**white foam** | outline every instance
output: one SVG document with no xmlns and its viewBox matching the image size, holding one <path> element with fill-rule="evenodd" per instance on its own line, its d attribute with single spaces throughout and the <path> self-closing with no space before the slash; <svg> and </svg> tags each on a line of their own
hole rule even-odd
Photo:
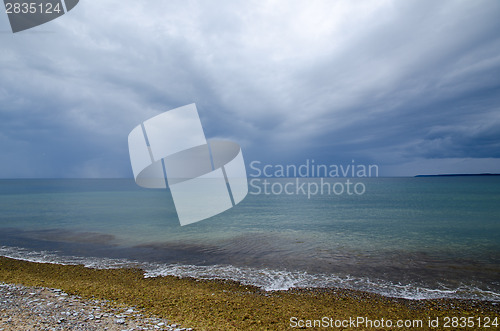
<svg viewBox="0 0 500 331">
<path fill-rule="evenodd" d="M 219 265 L 205 266 L 174 264 L 146 263 L 132 260 L 89 257 L 63 256 L 53 252 L 42 251 L 36 252 L 21 248 L 0 246 L 0 256 L 33 262 L 73 265 L 83 265 L 87 267 L 99 269 L 110 269 L 126 267 L 134 267 L 143 269 L 146 277 L 175 276 L 183 278 L 188 277 L 200 279 L 219 279 L 235 281 L 245 285 L 251 285 L 259 287 L 267 291 L 274 291 L 287 290 L 293 288 L 339 288 L 359 290 L 376 293 L 386 296 L 410 299 L 426 299 L 451 298 L 472 299 L 494 301 L 500 301 L 500 293 L 490 290 L 481 289 L 470 285 L 464 284 L 456 288 L 449 288 L 444 285 L 440 285 L 436 288 L 429 288 L 412 284 L 395 284 L 384 280 L 364 278 L 359 278 L 348 276 L 343 277 L 329 274 L 311 274 L 307 272 L 252 268 L 248 267 L 237 267 L 229 265 Z"/>
</svg>

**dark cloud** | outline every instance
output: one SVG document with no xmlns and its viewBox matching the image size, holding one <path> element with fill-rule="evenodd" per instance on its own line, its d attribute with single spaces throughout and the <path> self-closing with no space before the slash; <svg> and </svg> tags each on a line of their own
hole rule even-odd
<svg viewBox="0 0 500 331">
<path fill-rule="evenodd" d="M 474 169 L 482 158 L 491 171 L 500 171 L 499 141 L 500 71 L 499 3 L 494 1 L 455 2 L 411 1 L 310 2 L 304 1 L 223 1 L 216 6 L 200 1 L 182 1 L 126 2 L 114 0 L 106 2 L 84 2 L 63 17 L 34 29 L 16 34 L 3 33 L 0 54 L 0 148 L 4 161 L 0 166 L 0 177 L 112 177 L 131 176 L 127 146 L 127 135 L 138 123 L 163 111 L 196 101 L 207 137 L 230 138 L 242 144 L 246 161 L 257 160 L 274 163 L 301 162 L 308 157 L 324 162 L 375 162 L 386 168 L 386 175 L 414 174 L 421 167 L 429 171 L 457 171 Z M 8 30 L 7 17 L 1 17 L 0 28 Z"/>
</svg>

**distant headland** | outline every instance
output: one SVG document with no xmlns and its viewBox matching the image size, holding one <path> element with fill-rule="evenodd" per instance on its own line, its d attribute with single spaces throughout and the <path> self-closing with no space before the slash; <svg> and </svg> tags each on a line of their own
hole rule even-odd
<svg viewBox="0 0 500 331">
<path fill-rule="evenodd" d="M 446 174 L 428 175 L 417 175 L 413 177 L 460 177 L 479 176 L 500 176 L 500 174 L 494 173 L 481 173 L 479 174 Z"/>
</svg>

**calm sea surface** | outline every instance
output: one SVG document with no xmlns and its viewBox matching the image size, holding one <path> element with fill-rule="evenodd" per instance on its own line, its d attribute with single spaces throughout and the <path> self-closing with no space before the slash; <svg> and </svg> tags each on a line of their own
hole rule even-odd
<svg viewBox="0 0 500 331">
<path fill-rule="evenodd" d="M 73 264 L 78 263 L 101 268 L 136 266 L 143 268 L 147 276 L 170 275 L 232 279 L 273 291 L 293 287 L 341 287 L 365 290 L 391 296 L 413 298 L 458 297 L 500 301 L 500 177 L 433 177 L 427 178 L 383 178 L 351 179 L 355 182 L 363 182 L 365 194 L 316 194 L 308 197 L 300 192 L 289 194 L 250 194 L 237 206 L 221 214 L 197 223 L 181 227 L 169 191 L 141 189 L 128 179 L 70 180 L 0 180 L 0 255 L 30 260 Z M 266 179 L 281 186 L 296 179 Z M 260 183 L 250 188 L 251 193 L 256 193 Z M 299 179 L 303 181 L 319 183 L 319 179 Z M 337 181 L 326 179 L 332 185 Z"/>
</svg>

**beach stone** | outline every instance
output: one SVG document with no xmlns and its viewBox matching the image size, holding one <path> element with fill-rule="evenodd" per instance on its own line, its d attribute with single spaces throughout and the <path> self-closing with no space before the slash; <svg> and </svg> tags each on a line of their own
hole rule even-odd
<svg viewBox="0 0 500 331">
<path fill-rule="evenodd" d="M 122 330 L 117 325 L 124 327 L 128 330 L 174 330 L 169 321 L 161 318 L 145 318 L 142 310 L 134 307 L 116 307 L 111 305 L 109 300 L 91 300 L 87 301 L 57 289 L 18 286 L 0 283 L 0 317 L 4 326 L 8 326 L 6 330 L 115 330 Z M 96 312 L 106 312 L 97 314 Z M 125 315 L 133 313 L 135 315 Z"/>
</svg>

